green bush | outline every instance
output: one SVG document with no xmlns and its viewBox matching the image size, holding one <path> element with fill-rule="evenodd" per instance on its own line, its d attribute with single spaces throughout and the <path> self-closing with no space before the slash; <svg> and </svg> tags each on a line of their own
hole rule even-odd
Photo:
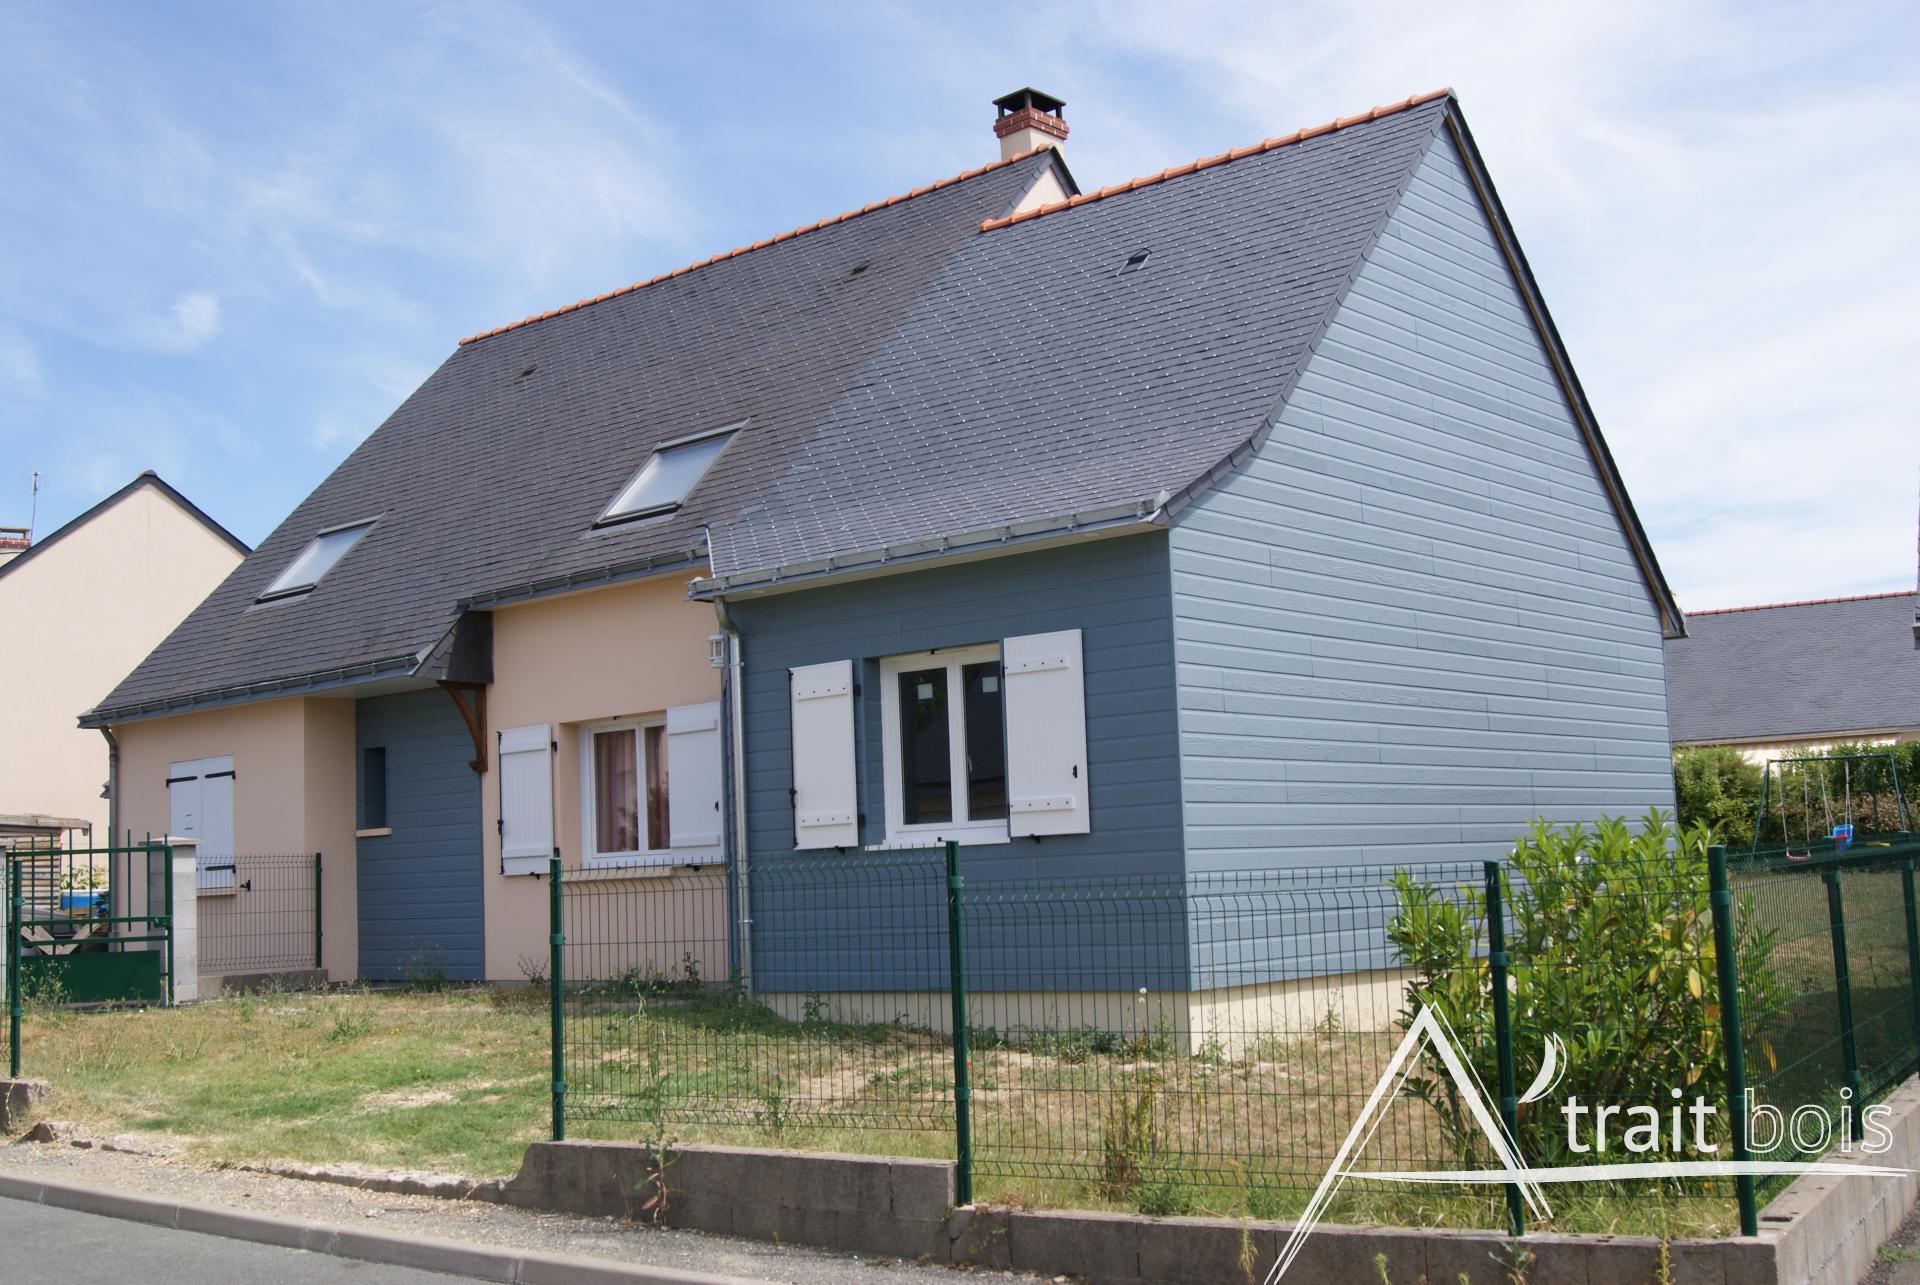
<svg viewBox="0 0 1920 1285">
<path fill-rule="evenodd" d="M 1519 1108 L 1519 1141 L 1530 1164 L 1570 1162 L 1559 1104 L 1575 1094 L 1584 1102 L 1671 1106 L 1671 1089 L 1724 1101 L 1725 1063 L 1720 1031 L 1704 825 L 1679 833 L 1657 808 L 1635 829 L 1619 818 L 1559 828 L 1538 821 L 1516 843 L 1508 868 L 1507 943 L 1514 966 L 1509 980 L 1513 1046 L 1523 1091 L 1552 1035 L 1560 1035 L 1568 1052 L 1564 1078 L 1549 1098 Z M 1452 1027 L 1462 1057 L 1491 1091 L 1498 1081 L 1482 886 L 1442 889 L 1401 870 L 1394 878 L 1398 904 L 1388 935 L 1413 974 L 1401 1029 L 1410 1027 L 1421 1006 L 1432 1008 Z M 1773 936 L 1757 927 L 1745 907 L 1736 907 L 1736 943 L 1744 1021 L 1752 1030 L 1785 1005 L 1785 990 L 1769 964 Z M 1486 1159 L 1481 1133 L 1437 1058 L 1430 1057 L 1407 1086 L 1434 1109 L 1455 1155 L 1469 1165 Z"/>
<path fill-rule="evenodd" d="M 1764 769 L 1730 746 L 1676 749 L 1673 756 L 1677 822 L 1682 831 L 1706 825 L 1717 839 L 1736 852 L 1746 851 L 1753 845 L 1755 813 L 1759 807 Z"/>
<path fill-rule="evenodd" d="M 1697 747 L 1676 749 L 1673 758 L 1677 820 L 1682 831 L 1704 824 L 1734 853 L 1745 852 L 1754 846 L 1756 816 L 1761 804 L 1766 768 L 1729 747 Z M 1870 764 L 1853 764 L 1850 817 L 1865 831 L 1890 831 L 1898 828 L 1902 817 L 1893 797 L 1887 764 L 1897 772 L 1911 825 L 1920 811 L 1920 741 L 1896 745 L 1839 744 L 1816 755 L 1784 746 L 1773 758 L 1830 758 L 1848 755 L 1872 755 Z M 1810 830 L 1823 834 L 1830 829 L 1826 812 L 1831 807 L 1837 820 L 1846 806 L 1847 774 L 1837 762 L 1827 767 L 1826 795 L 1799 796 L 1807 781 L 1793 771 L 1787 772 L 1788 836 L 1797 845 Z M 1760 838 L 1762 849 L 1782 843 L 1778 798 L 1772 798 Z M 1773 791 L 1781 790 L 1781 773 L 1774 773 Z"/>
</svg>

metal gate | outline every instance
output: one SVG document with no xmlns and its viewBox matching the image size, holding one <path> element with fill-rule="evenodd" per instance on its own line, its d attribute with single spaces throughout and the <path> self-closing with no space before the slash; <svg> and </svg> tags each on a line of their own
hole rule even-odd
<svg viewBox="0 0 1920 1285">
<path fill-rule="evenodd" d="M 17 1058 L 19 1021 L 26 1001 L 59 1006 L 114 1004 L 171 1004 L 174 984 L 172 848 L 165 842 L 147 842 L 100 848 L 21 848 L 6 853 L 5 878 L 7 897 L 4 958 L 11 1047 Z"/>
</svg>

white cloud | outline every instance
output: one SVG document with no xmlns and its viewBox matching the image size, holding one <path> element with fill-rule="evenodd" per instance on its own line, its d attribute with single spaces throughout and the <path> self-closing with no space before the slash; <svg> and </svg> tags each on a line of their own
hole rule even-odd
<svg viewBox="0 0 1920 1285">
<path fill-rule="evenodd" d="M 221 305 L 217 296 L 204 292 L 191 292 L 178 297 L 162 317 L 149 319 L 138 328 L 138 339 L 147 346 L 162 352 L 188 352 L 204 346 L 220 331 L 222 320 Z"/>
</svg>

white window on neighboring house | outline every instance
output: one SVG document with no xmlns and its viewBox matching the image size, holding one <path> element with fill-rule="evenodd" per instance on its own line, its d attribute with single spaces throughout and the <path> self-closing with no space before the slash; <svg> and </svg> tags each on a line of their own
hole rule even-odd
<svg viewBox="0 0 1920 1285">
<path fill-rule="evenodd" d="M 227 756 L 171 763 L 168 769 L 169 837 L 184 841 L 181 846 L 191 846 L 197 858 L 197 890 L 208 893 L 231 892 L 234 888 L 234 784 L 236 779 L 233 758 Z"/>
<path fill-rule="evenodd" d="M 592 866 L 699 865 L 722 857 L 721 765 L 718 703 L 705 703 L 651 715 L 587 725 L 581 729 L 582 834 L 585 864 Z"/>
</svg>

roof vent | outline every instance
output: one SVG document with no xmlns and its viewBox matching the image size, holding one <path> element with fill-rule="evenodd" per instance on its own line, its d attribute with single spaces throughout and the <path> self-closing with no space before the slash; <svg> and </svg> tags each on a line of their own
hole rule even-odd
<svg viewBox="0 0 1920 1285">
<path fill-rule="evenodd" d="M 1135 272 L 1144 266 L 1148 260 L 1151 250 L 1147 248 L 1141 248 L 1130 254 L 1119 271 L 1121 275 Z"/>
<path fill-rule="evenodd" d="M 1023 88 L 993 100 L 999 112 L 993 129 L 1000 140 L 1002 160 L 1042 147 L 1058 147 L 1068 135 L 1068 127 L 1062 116 L 1064 101 L 1030 88 Z"/>
</svg>

